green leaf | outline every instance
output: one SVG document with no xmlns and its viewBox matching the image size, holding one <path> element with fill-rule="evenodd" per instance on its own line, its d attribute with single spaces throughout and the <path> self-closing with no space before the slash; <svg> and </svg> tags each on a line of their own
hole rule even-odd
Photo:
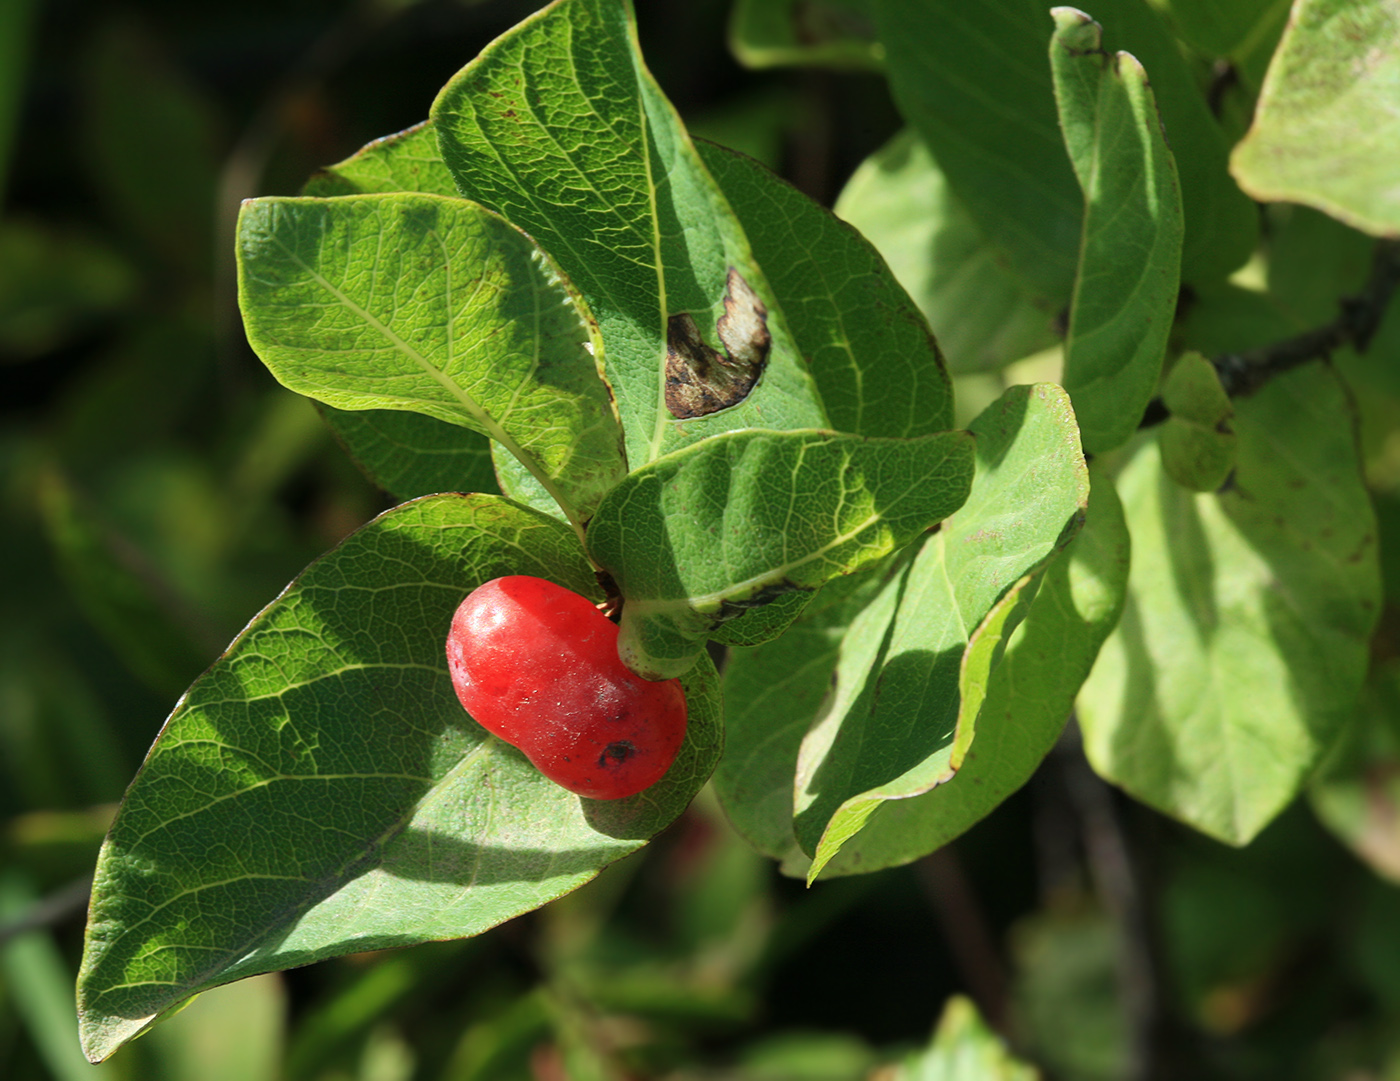
<svg viewBox="0 0 1400 1081">
<path fill-rule="evenodd" d="M 515 502 L 566 521 L 567 516 L 550 494 L 519 460 L 498 443 L 491 443 L 491 456 L 495 469 L 495 477 L 502 493 Z"/>
<path fill-rule="evenodd" d="M 1071 894 L 1071 902 L 1047 906 L 1017 922 L 1010 937 L 1016 974 L 1012 1001 L 1022 1037 L 1035 1055 L 1056 1078 L 1110 1079 L 1131 1076 L 1136 1058 L 1125 952 L 1129 946 L 1120 922 L 1090 903 Z"/>
<path fill-rule="evenodd" d="M 612 574 L 624 598 L 619 651 L 627 665 L 648 679 L 668 678 L 686 670 L 702 650 L 710 629 L 746 610 L 796 590 L 810 590 L 890 554 L 962 505 L 972 476 L 972 440 L 966 432 L 947 432 L 910 440 L 874 439 L 829 432 L 740 431 L 721 435 L 674 453 L 630 475 L 604 501 L 588 532 L 589 551 L 598 565 Z"/>
<path fill-rule="evenodd" d="M 1216 491 L 1225 481 L 1235 463 L 1236 438 L 1233 427 L 1234 408 L 1221 383 L 1214 365 L 1199 353 L 1187 352 L 1174 365 L 1163 387 L 1162 402 L 1170 415 L 1159 432 L 1163 467 L 1172 479 L 1189 490 L 1203 492 Z"/>
<path fill-rule="evenodd" d="M 42 925 L 0 944 L 0 976 L 47 1074 L 56 1081 L 79 1081 L 96 1076 L 77 1048 L 73 1018 L 72 972 L 52 934 Z M 15 866 L 0 868 L 0 925 L 7 925 L 29 914 L 41 903 L 28 876 Z"/>
<path fill-rule="evenodd" d="M 1229 144 L 1200 87 L 1200 80 L 1184 59 L 1180 46 L 1147 0 L 1093 0 L 1089 14 L 1102 25 L 1104 49 L 1110 53 L 1123 49 L 1131 53 L 1151 75 L 1151 90 L 1176 165 L 1184 220 L 1181 261 L 1181 279 L 1197 284 L 1223 278 L 1247 261 L 1256 247 L 1259 233 L 1258 209 L 1232 179 L 1228 167 Z"/>
<path fill-rule="evenodd" d="M 441 492 L 478 492 L 492 494 L 499 490 L 492 465 L 491 441 L 481 434 L 421 414 L 390 410 L 345 411 L 321 404 L 320 413 L 352 459 L 373 483 L 400 501 Z"/>
<path fill-rule="evenodd" d="M 1363 692 L 1349 730 L 1309 788 L 1309 800 L 1320 821 L 1377 874 L 1393 883 L 1400 883 L 1400 726 L 1396 707 L 1400 704 L 1400 667 L 1393 661 L 1378 663 Z"/>
<path fill-rule="evenodd" d="M 1084 527 L 1065 550 L 1050 562 L 1036 597 L 994 673 L 976 724 L 976 736 L 953 780 L 911 799 L 887 801 L 827 865 L 822 877 L 863 873 L 910 862 L 954 840 L 1026 783 L 1057 740 L 1101 646 L 1118 621 L 1126 593 L 1129 564 L 1129 539 L 1122 508 L 1111 480 L 1091 468 L 1092 485 Z M 730 726 L 729 745 L 736 739 Z"/>
<path fill-rule="evenodd" d="M 770 602 L 749 610 L 711 630 L 710 636 L 714 641 L 731 646 L 755 646 L 772 640 L 783 634 L 802 613 L 811 599 L 811 595 L 803 591 L 780 595 Z"/>
<path fill-rule="evenodd" d="M 184 272 L 207 276 L 211 268 L 217 188 L 224 154 L 214 108 L 187 76 L 173 65 L 153 37 L 129 22 L 114 21 L 100 34 L 91 54 L 82 65 L 86 155 L 100 194 L 118 220 Z"/>
<path fill-rule="evenodd" d="M 1313 206 L 1361 230 L 1378 236 L 1400 237 L 1400 192 L 1394 182 L 1394 148 L 1400 136 L 1400 118 L 1394 106 L 1400 87 L 1400 11 L 1387 0 L 1296 0 L 1288 26 L 1266 74 L 1251 130 L 1232 152 L 1231 167 L 1242 187 L 1260 201 L 1291 201 Z"/>
<path fill-rule="evenodd" d="M 442 160 L 436 130 L 429 119 L 405 130 L 373 141 L 348 158 L 317 173 L 304 187 L 303 195 L 323 197 L 370 193 L 413 192 L 455 197 L 459 195 L 454 178 Z"/>
<path fill-rule="evenodd" d="M 1166 0 L 1165 6 L 1175 29 L 1193 47 L 1212 57 L 1234 57 L 1249 47 L 1250 39 L 1262 33 L 1261 24 L 1275 20 L 1281 23 L 1287 14 L 1291 0 Z"/>
<path fill-rule="evenodd" d="M 19 123 L 36 10 L 38 6 L 36 0 L 13 0 L 0 8 L 0 201 L 4 196 L 15 136 Z"/>
<path fill-rule="evenodd" d="M 810 881 L 884 802 L 916 796 L 948 780 L 959 767 L 973 736 L 988 674 L 1001 658 L 1006 638 L 1024 614 L 1040 582 L 1037 573 L 1079 528 L 1088 495 L 1088 479 L 1069 401 L 1059 387 L 1047 385 L 1012 387 L 974 422 L 978 469 L 965 505 L 924 542 L 917 555 L 886 582 L 878 597 L 853 620 L 842 643 L 832 696 L 803 741 L 795 783 L 795 833 L 804 850 L 813 856 Z"/>
<path fill-rule="evenodd" d="M 90 332 L 94 322 L 110 317 L 131 303 L 138 286 L 137 273 L 116 252 L 77 231 L 56 229 L 34 222 L 10 219 L 0 225 L 0 360 L 36 358 Z"/>
<path fill-rule="evenodd" d="M 388 410 L 345 411 L 322 405 L 321 413 L 351 457 L 374 483 L 400 500 L 438 492 L 456 491 L 492 493 L 500 489 L 492 467 L 492 442 L 482 434 L 418 413 Z M 456 182 L 442 160 L 433 123 L 427 120 L 401 132 L 375 140 L 348 158 L 316 174 L 302 189 L 305 196 L 324 197 L 369 193 L 416 192 L 457 198 Z M 549 513 L 560 513 L 551 497 Z"/>
<path fill-rule="evenodd" d="M 154 1060 L 152 1074 L 174 1081 L 244 1081 L 282 1076 L 283 1048 L 288 1015 L 287 997 L 279 976 L 263 975 L 199 995 L 166 1024 L 149 1035 L 142 1048 Z M 93 1067 L 84 1064 L 90 1075 Z"/>
<path fill-rule="evenodd" d="M 925 1049 L 908 1055 L 891 1076 L 891 1081 L 1038 1081 L 1040 1074 L 1036 1069 L 1012 1056 L 1001 1039 L 983 1021 L 973 1003 L 961 994 L 948 999 L 930 1045 Z"/>
<path fill-rule="evenodd" d="M 84 1048 L 99 1060 L 196 991 L 235 979 L 351 952 L 475 934 L 574 889 L 640 845 L 679 814 L 711 772 L 719 749 L 718 677 L 706 660 L 688 674 L 689 732 L 681 755 L 663 782 L 632 798 L 607 802 L 585 800 L 544 779 L 520 753 L 484 732 L 464 714 L 450 685 L 443 650 L 446 628 L 461 597 L 486 580 L 508 573 L 538 574 L 591 597 L 599 595 L 592 573 L 567 526 L 496 497 L 443 495 L 408 503 L 377 518 L 312 565 L 237 638 L 224 658 L 194 684 L 167 723 L 125 800 L 99 859 L 80 989 Z"/>
<path fill-rule="evenodd" d="M 1376 242 L 1372 237 L 1348 227 L 1318 211 L 1303 206 L 1284 204 L 1270 208 L 1267 282 L 1269 294 L 1300 329 L 1313 329 L 1337 318 L 1340 299 L 1361 292 L 1372 268 Z"/>
<path fill-rule="evenodd" d="M 835 211 L 873 243 L 901 284 L 910 293 L 934 329 L 953 373 L 996 368 L 1056 344 L 1053 312 L 1037 306 L 1025 288 L 1000 263 L 997 250 L 989 244 L 951 188 L 918 132 L 908 127 L 859 166 L 837 199 Z"/>
<path fill-rule="evenodd" d="M 872 245 L 854 229 L 758 163 L 712 144 L 700 144 L 701 156 L 732 205 L 788 321 L 793 338 L 809 365 L 835 430 L 877 437 L 913 437 L 949 429 L 953 422 L 952 390 L 939 348 L 924 317 Z"/>
<path fill-rule="evenodd" d="M 128 539 L 109 527 L 57 470 L 44 475 L 39 488 L 40 507 L 59 570 L 79 606 L 133 673 L 158 693 L 176 696 L 219 652 L 212 625 L 195 603 Z"/>
<path fill-rule="evenodd" d="M 1050 74 L 1045 58 L 1046 8 L 1035 0 L 984 0 L 975 4 L 932 4 L 924 0 L 876 0 L 875 11 L 892 91 L 902 113 L 928 144 L 952 191 L 1002 260 L 1040 301 L 1055 309 L 1068 303 L 1073 287 L 1084 202 L 1066 157 L 1054 107 Z"/>
<path fill-rule="evenodd" d="M 895 555 L 895 564 L 883 560 L 861 572 L 837 578 L 819 590 L 796 621 L 781 637 L 753 648 L 732 649 L 724 669 L 725 753 L 714 775 L 714 789 L 733 828 L 759 851 L 777 860 L 806 863 L 793 834 L 793 781 L 800 744 L 830 689 L 843 638 L 851 622 L 875 597 L 908 549 Z"/>
<path fill-rule="evenodd" d="M 1299 332 L 1303 327 L 1285 313 L 1274 297 L 1226 281 L 1199 290 L 1178 325 L 1180 345 L 1208 356 L 1218 356 L 1257 348 L 1261 342 L 1281 341 Z"/>
<path fill-rule="evenodd" d="M 1181 200 L 1174 161 L 1165 141 L 1153 96 L 1140 63 L 1126 52 L 1110 56 L 1101 50 L 1099 26 L 1074 8 L 1054 8 L 1056 30 L 1050 53 L 1065 142 L 1085 197 L 1084 231 L 1066 346 L 1064 384 L 1073 399 L 1087 453 L 1100 453 L 1117 447 L 1133 434 L 1157 385 L 1178 295 L 1182 236 Z"/>
<path fill-rule="evenodd" d="M 1225 842 L 1245 844 L 1291 800 L 1343 728 L 1366 670 L 1369 636 L 1380 608 L 1375 514 L 1361 482 L 1351 403 L 1333 373 L 1315 365 L 1273 380 L 1253 396 L 1236 401 L 1237 464 L 1234 482 L 1217 494 L 1195 494 L 1181 489 L 1164 474 L 1156 441 L 1143 442 L 1118 479 L 1135 548 L 1128 601 L 1120 627 L 1107 643 L 1077 703 L 1087 753 L 1097 771 L 1141 800 Z"/>
<path fill-rule="evenodd" d="M 245 203 L 239 219 L 240 295 L 249 340 L 276 377 L 291 389 L 341 409 L 405 409 L 486 434 L 520 458 L 576 524 L 588 518 L 597 501 L 625 472 L 619 429 L 605 384 L 599 379 L 593 353 L 599 345 L 564 279 L 530 239 L 499 217 L 467 201 L 420 194 L 373 194 L 333 199 L 260 199 Z"/>
<path fill-rule="evenodd" d="M 630 5 L 613 0 L 558 0 L 501 37 L 446 85 L 431 109 L 443 155 L 461 191 L 521 227 L 554 257 L 586 300 L 605 342 L 606 375 L 617 397 L 631 468 L 641 467 L 667 452 L 723 431 L 745 428 L 829 428 L 815 385 L 737 220 L 639 55 Z"/>
<path fill-rule="evenodd" d="M 823 66 L 841 69 L 879 68 L 885 52 L 876 37 L 870 0 L 736 0 L 729 28 L 731 48 L 740 62 L 753 69 L 788 65 Z"/>
</svg>

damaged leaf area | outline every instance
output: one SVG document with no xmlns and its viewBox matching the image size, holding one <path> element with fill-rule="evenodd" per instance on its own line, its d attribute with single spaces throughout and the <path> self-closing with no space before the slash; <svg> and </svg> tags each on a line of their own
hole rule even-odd
<svg viewBox="0 0 1400 1081">
<path fill-rule="evenodd" d="M 725 351 L 721 353 L 705 343 L 690 313 L 671 315 L 668 321 L 665 402 L 668 411 L 679 420 L 708 415 L 742 402 L 756 385 L 766 365 L 772 341 L 767 325 L 768 309 L 740 273 L 732 265 L 728 268 L 724 304 L 725 314 L 716 321 L 716 331 Z"/>
</svg>

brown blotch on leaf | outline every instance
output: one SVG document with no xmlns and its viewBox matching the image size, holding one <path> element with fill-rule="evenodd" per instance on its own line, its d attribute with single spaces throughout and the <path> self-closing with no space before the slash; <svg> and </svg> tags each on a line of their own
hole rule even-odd
<svg viewBox="0 0 1400 1081">
<path fill-rule="evenodd" d="M 765 368 L 772 340 L 766 323 L 768 312 L 761 300 L 735 268 L 728 268 L 723 316 L 716 321 L 716 331 L 725 351 L 723 355 L 705 343 L 690 313 L 675 314 L 668 319 L 665 400 L 668 411 L 679 420 L 700 417 L 737 404 L 749 395 Z"/>
</svg>

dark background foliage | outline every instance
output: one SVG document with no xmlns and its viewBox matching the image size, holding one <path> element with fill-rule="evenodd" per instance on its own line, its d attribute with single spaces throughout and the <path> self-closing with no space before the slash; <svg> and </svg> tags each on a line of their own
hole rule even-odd
<svg viewBox="0 0 1400 1081">
<path fill-rule="evenodd" d="M 93 1075 L 78 1059 L 70 1000 L 89 872 L 111 811 L 177 696 L 263 603 L 314 556 L 389 503 L 348 464 L 308 403 L 277 387 L 244 343 L 233 298 L 232 220 L 240 197 L 295 192 L 313 170 L 420 119 L 449 75 L 534 7 L 528 0 L 87 4 L 57 0 L 25 15 L 25 3 L 10 4 L 12 55 L 0 61 L 0 567 L 0 1075 L 14 1080 Z M 705 799 L 655 844 L 571 898 L 472 941 L 345 959 L 261 980 L 237 1008 L 220 992 L 97 1071 L 135 1077 L 203 1077 L 219 1031 L 232 1029 L 260 1058 L 237 1076 L 420 1078 L 690 1076 L 855 1077 L 925 1039 L 950 993 L 967 992 L 1022 1051 L 1059 1077 L 1376 1077 L 1400 1044 L 1400 898 L 1345 853 L 1297 806 L 1243 852 L 1200 839 L 1116 795 L 1089 773 L 1071 733 L 1031 785 L 955 844 L 913 866 L 802 889 L 740 843 Z M 899 127 L 882 78 L 869 74 L 744 71 L 728 53 L 725 0 L 638 2 L 643 53 L 693 131 L 753 154 L 828 205 L 856 165 Z"/>
</svg>

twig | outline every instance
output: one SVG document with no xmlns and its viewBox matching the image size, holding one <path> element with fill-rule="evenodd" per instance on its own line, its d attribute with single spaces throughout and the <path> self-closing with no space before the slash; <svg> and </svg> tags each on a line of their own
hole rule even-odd
<svg viewBox="0 0 1400 1081">
<path fill-rule="evenodd" d="M 968 991 L 989 1025 L 1004 1035 L 1007 1031 L 1007 977 L 1002 959 L 971 885 L 953 848 L 946 845 L 918 862 L 916 869 L 919 882 L 935 909 L 946 940 Z"/>
<path fill-rule="evenodd" d="M 1123 1006 L 1129 1028 L 1129 1064 L 1124 1076 L 1136 1081 L 1152 1078 L 1158 1013 L 1162 1006 L 1143 901 L 1143 896 L 1111 790 L 1091 769 L 1084 755 L 1077 725 L 1072 722 L 1056 748 L 1066 793 L 1079 818 L 1085 856 L 1094 890 L 1109 915 L 1119 927 L 1122 945 L 1119 970 Z"/>
<path fill-rule="evenodd" d="M 1394 292 L 1400 282 L 1400 241 L 1382 240 L 1376 244 L 1369 278 L 1358 295 L 1341 299 L 1339 314 L 1331 323 L 1288 339 L 1245 352 L 1225 354 L 1211 359 L 1224 389 L 1231 398 L 1247 396 L 1261 388 L 1268 380 L 1310 361 L 1328 357 L 1336 349 L 1349 346 L 1362 353 L 1366 350 L 1379 326 Z M 1140 424 L 1143 429 L 1167 420 L 1168 412 L 1159 396 L 1149 402 Z"/>
<path fill-rule="evenodd" d="M 82 911 L 88 902 L 93 882 L 92 876 L 84 876 L 55 891 L 37 902 L 21 915 L 0 925 L 0 947 L 21 935 L 41 928 L 55 925 Z"/>
</svg>

